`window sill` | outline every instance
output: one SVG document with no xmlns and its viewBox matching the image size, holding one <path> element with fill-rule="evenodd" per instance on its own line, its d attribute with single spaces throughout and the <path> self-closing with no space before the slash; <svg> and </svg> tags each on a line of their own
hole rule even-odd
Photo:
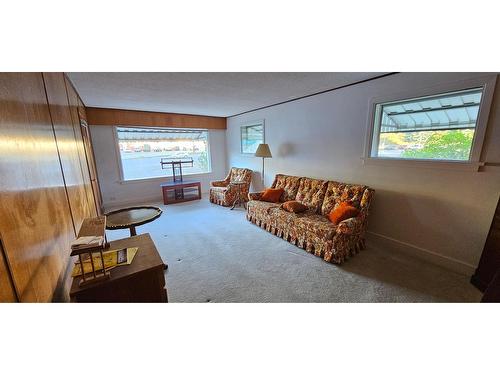
<svg viewBox="0 0 500 375">
<path fill-rule="evenodd" d="M 165 181 L 165 179 L 172 179 L 172 176 L 165 176 L 161 177 L 153 177 L 137 179 L 125 180 L 119 180 L 118 183 L 123 185 L 130 184 L 140 183 L 144 182 Z M 183 177 L 184 178 L 188 179 L 192 177 L 203 176 L 204 176 L 212 174 L 212 172 L 203 172 L 205 173 L 188 174 L 184 174 Z"/>
<path fill-rule="evenodd" d="M 369 165 L 395 167 L 414 167 L 419 168 L 442 169 L 460 171 L 470 171 L 475 172 L 479 171 L 480 167 L 484 166 L 484 162 L 462 161 L 429 160 L 414 160 L 408 159 L 386 158 L 376 157 L 378 158 L 368 157 L 364 157 L 362 160 L 364 165 Z"/>
</svg>

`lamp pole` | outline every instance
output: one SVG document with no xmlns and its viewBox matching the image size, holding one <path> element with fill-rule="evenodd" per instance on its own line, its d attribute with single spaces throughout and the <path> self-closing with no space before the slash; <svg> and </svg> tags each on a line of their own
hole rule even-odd
<svg viewBox="0 0 500 375">
<path fill-rule="evenodd" d="M 261 175 L 262 182 L 263 187 L 265 183 L 265 158 L 271 158 L 272 156 L 271 152 L 269 148 L 268 144 L 259 144 L 259 145 L 255 153 L 256 158 L 257 157 L 262 157 L 262 177 Z"/>
<path fill-rule="evenodd" d="M 265 186 L 265 180 L 264 182 L 265 176 L 265 168 L 264 170 L 265 166 L 265 157 L 262 157 L 262 185 Z"/>
</svg>

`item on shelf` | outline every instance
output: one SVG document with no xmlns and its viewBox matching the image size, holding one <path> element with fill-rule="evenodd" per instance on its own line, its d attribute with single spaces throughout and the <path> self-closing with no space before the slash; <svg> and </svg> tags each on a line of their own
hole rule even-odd
<svg viewBox="0 0 500 375">
<path fill-rule="evenodd" d="M 110 270 L 118 266 L 128 265 L 131 264 L 138 250 L 137 246 L 136 247 L 128 248 L 114 250 L 110 250 L 103 253 L 104 267 L 105 265 L 106 270 Z M 96 253 L 92 253 L 93 261 L 96 272 L 103 269 L 102 259 L 100 258 L 100 254 Z M 92 272 L 92 262 L 87 254 L 83 259 L 83 269 L 86 274 Z M 81 263 L 78 259 L 75 263 L 72 274 L 72 277 L 74 277 L 82 275 L 82 270 Z"/>
<path fill-rule="evenodd" d="M 79 250 L 91 248 L 102 245 L 104 241 L 104 237 L 102 236 L 85 236 L 75 239 L 71 244 L 71 249 L 74 250 Z"/>
<path fill-rule="evenodd" d="M 107 246 L 107 242 L 105 236 L 106 220 L 105 216 L 85 218 L 78 233 L 78 238 L 72 242 L 70 256 L 78 256 L 80 264 L 84 264 L 84 259 L 88 259 L 90 268 L 88 273 L 84 272 L 78 284 L 82 286 L 89 284 L 102 281 L 109 279 L 110 275 L 105 263 L 103 251 Z M 97 259 L 99 259 L 101 266 L 99 269 L 96 267 Z"/>
</svg>

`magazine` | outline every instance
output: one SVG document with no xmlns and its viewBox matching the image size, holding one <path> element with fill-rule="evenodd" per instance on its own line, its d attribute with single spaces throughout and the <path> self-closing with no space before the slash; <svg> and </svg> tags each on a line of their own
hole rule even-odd
<svg viewBox="0 0 500 375">
<path fill-rule="evenodd" d="M 137 246 L 131 248 L 127 248 L 111 250 L 103 252 L 104 264 L 107 271 L 118 266 L 128 265 L 131 264 L 138 250 Z M 92 255 L 95 271 L 101 271 L 103 267 L 100 253 L 95 251 Z M 81 257 L 83 258 L 83 265 L 84 273 L 88 274 L 93 272 L 90 258 L 88 253 Z M 80 276 L 82 273 L 81 265 L 79 259 L 75 263 L 72 273 L 72 277 Z"/>
</svg>

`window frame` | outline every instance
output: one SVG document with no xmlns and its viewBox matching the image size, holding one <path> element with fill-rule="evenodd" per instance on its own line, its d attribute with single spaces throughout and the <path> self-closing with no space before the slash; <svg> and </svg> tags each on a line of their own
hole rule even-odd
<svg viewBox="0 0 500 375">
<path fill-rule="evenodd" d="M 411 167 L 423 167 L 468 170 L 476 171 L 485 164 L 481 160 L 481 155 L 490 111 L 497 77 L 495 73 L 474 78 L 443 84 L 380 96 L 370 98 L 367 125 L 363 162 L 366 165 L 400 166 Z M 422 97 L 444 94 L 451 92 L 470 89 L 482 87 L 483 91 L 480 106 L 470 153 L 469 160 L 418 159 L 400 158 L 372 156 L 372 148 L 374 144 L 374 136 L 380 129 L 375 129 L 377 110 L 377 105 L 387 103 L 415 99 Z"/>
<path fill-rule="evenodd" d="M 257 120 L 246 123 L 240 126 L 240 153 L 243 155 L 250 156 L 254 156 L 255 153 L 253 153 L 243 152 L 243 129 L 246 128 L 257 126 L 262 126 L 262 143 L 265 143 L 265 120 L 263 119 L 259 119 L 261 120 Z"/>
<path fill-rule="evenodd" d="M 166 178 L 172 178 L 172 176 L 167 175 L 154 177 L 150 177 L 131 179 L 125 179 L 124 176 L 123 165 L 119 145 L 118 128 L 135 128 L 150 129 L 156 127 L 150 126 L 141 126 L 121 125 L 113 126 L 113 133 L 115 148 L 115 154 L 117 159 L 119 178 L 119 184 L 125 184 L 148 181 L 158 181 L 163 180 Z M 201 129 L 181 128 L 185 130 L 190 130 L 207 131 L 207 138 L 208 146 L 207 148 L 209 157 L 208 158 L 208 172 L 196 173 L 186 173 L 185 174 L 183 170 L 183 175 L 195 176 L 201 176 L 213 173 L 212 172 L 212 156 L 211 152 L 210 131 L 209 129 Z M 168 129 L 177 129 L 172 127 L 157 127 L 155 128 Z"/>
</svg>

